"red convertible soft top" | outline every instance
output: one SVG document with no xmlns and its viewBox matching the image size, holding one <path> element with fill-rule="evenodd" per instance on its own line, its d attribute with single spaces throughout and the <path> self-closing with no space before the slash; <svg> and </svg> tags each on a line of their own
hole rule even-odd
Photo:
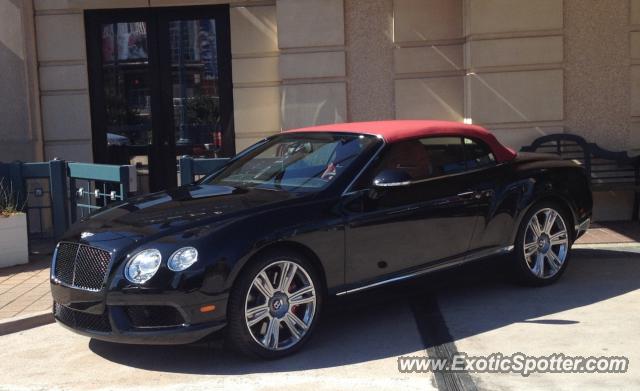
<svg viewBox="0 0 640 391">
<path fill-rule="evenodd" d="M 366 134 L 380 136 L 389 144 L 403 140 L 412 139 L 428 136 L 464 136 L 484 141 L 492 150 L 497 161 L 502 162 L 513 159 L 516 155 L 514 151 L 500 144 L 493 134 L 479 126 L 449 121 L 423 120 L 390 120 L 386 121 L 361 122 L 330 124 L 290 130 L 286 132 L 345 132 Z"/>
</svg>

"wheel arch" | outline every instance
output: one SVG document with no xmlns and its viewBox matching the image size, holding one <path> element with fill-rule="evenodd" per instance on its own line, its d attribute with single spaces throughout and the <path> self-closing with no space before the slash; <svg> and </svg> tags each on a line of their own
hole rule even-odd
<svg viewBox="0 0 640 391">
<path fill-rule="evenodd" d="M 510 239 L 510 243 L 515 244 L 516 239 L 521 227 L 522 221 L 529 211 L 538 204 L 545 202 L 551 202 L 557 204 L 563 208 L 570 221 L 566 222 L 569 230 L 571 234 L 572 240 L 575 240 L 575 226 L 577 217 L 574 209 L 569 199 L 560 193 L 554 192 L 541 194 L 532 200 L 525 208 L 521 209 L 515 222 L 513 231 Z"/>
<path fill-rule="evenodd" d="M 310 248 L 302 243 L 290 240 L 283 240 L 270 243 L 263 246 L 243 258 L 231 272 L 227 281 L 227 289 L 232 289 L 238 281 L 240 275 L 249 265 L 261 256 L 265 254 L 284 250 L 294 252 L 303 257 L 312 264 L 320 276 L 321 284 L 322 294 L 326 296 L 327 288 L 327 279 L 323 264 L 317 254 Z"/>
</svg>

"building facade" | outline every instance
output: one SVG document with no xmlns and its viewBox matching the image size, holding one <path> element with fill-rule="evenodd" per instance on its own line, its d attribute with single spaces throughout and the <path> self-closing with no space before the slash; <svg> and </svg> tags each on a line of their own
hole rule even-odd
<svg viewBox="0 0 640 391">
<path fill-rule="evenodd" d="M 430 118 L 470 122 L 490 128 L 500 140 L 516 149 L 547 133 L 572 132 L 606 148 L 625 150 L 640 148 L 640 0 L 186 0 L 0 0 L 0 160 L 42 160 L 56 157 L 76 161 L 137 164 L 140 175 L 148 175 L 148 189 L 175 184 L 175 156 L 228 156 L 273 133 L 306 125 L 359 120 Z M 596 218 L 624 219 L 629 218 L 633 194 L 622 192 L 596 193 Z"/>
</svg>

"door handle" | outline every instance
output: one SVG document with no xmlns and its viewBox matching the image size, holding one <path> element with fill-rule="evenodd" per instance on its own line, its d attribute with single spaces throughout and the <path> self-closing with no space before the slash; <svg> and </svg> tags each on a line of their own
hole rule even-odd
<svg viewBox="0 0 640 391">
<path fill-rule="evenodd" d="M 468 192 L 463 192 L 456 195 L 460 198 L 467 199 L 473 199 L 471 198 L 478 199 L 482 198 L 482 194 L 478 192 L 474 191 L 466 191 Z"/>
<path fill-rule="evenodd" d="M 461 193 L 460 192 L 457 196 L 460 198 L 465 199 L 474 199 L 479 200 L 483 198 L 489 198 L 493 197 L 495 191 L 491 190 L 485 190 L 483 191 L 469 191 Z"/>
<path fill-rule="evenodd" d="M 492 198 L 494 196 L 495 192 L 492 190 L 486 190 L 482 192 L 482 196 L 485 198 Z"/>
</svg>

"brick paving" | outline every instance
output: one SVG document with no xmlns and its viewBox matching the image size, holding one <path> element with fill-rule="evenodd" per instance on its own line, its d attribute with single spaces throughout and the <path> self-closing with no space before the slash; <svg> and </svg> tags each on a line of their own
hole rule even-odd
<svg viewBox="0 0 640 391">
<path fill-rule="evenodd" d="M 582 244 L 598 244 L 621 243 L 635 243 L 640 242 L 640 222 L 636 221 L 620 221 L 618 222 L 594 223 L 589 230 L 575 243 Z"/>
<path fill-rule="evenodd" d="M 51 308 L 52 302 L 49 285 L 50 258 L 46 256 L 36 256 L 27 264 L 0 269 L 0 320 L 19 316 L 23 316 L 47 310 Z"/>
<path fill-rule="evenodd" d="M 0 321 L 14 317 L 23 316 L 49 310 L 52 305 L 49 284 L 50 262 L 50 256 L 44 255 L 33 255 L 30 264 L 0 269 Z M 581 244 L 636 243 L 640 242 L 640 222 L 611 222 L 602 224 L 594 224 L 591 228 L 577 243 Z"/>
</svg>

